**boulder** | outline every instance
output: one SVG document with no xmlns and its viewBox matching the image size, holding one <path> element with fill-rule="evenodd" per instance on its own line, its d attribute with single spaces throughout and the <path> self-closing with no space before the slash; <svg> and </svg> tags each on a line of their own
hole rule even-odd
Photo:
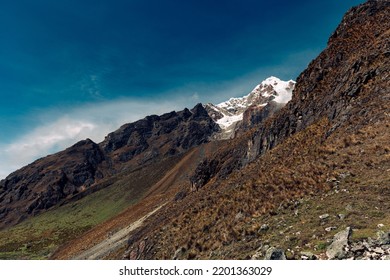
<svg viewBox="0 0 390 280">
<path fill-rule="evenodd" d="M 272 247 L 266 251 L 265 258 L 263 259 L 268 260 L 286 260 L 286 257 L 284 251 L 281 249 L 279 249 Z"/>
<path fill-rule="evenodd" d="M 390 232 L 379 231 L 377 234 L 377 238 L 378 237 L 376 241 L 378 242 L 375 242 L 379 245 L 389 245 L 390 243 Z"/>
<path fill-rule="evenodd" d="M 346 254 L 345 247 L 347 247 L 349 242 L 349 238 L 351 233 L 351 229 L 352 228 L 348 227 L 344 230 L 339 232 L 334 236 L 333 241 L 326 251 L 326 254 L 329 259 L 341 259 L 346 257 Z"/>
</svg>

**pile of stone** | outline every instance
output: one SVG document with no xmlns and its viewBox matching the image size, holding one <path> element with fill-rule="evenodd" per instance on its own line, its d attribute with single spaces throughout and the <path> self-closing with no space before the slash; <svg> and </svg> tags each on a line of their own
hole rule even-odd
<svg viewBox="0 0 390 280">
<path fill-rule="evenodd" d="M 326 254 L 329 259 L 345 259 L 368 260 L 390 260 L 390 232 L 378 231 L 376 240 L 369 238 L 361 241 L 353 242 L 350 241 L 351 232 L 352 232 L 350 227 L 347 227 L 346 229 L 338 233 L 334 236 L 333 241 L 326 251 Z"/>
</svg>

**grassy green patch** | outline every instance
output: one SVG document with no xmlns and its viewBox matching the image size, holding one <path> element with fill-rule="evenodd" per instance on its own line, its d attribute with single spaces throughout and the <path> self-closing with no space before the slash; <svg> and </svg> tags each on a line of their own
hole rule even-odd
<svg viewBox="0 0 390 280">
<path fill-rule="evenodd" d="M 165 162 L 157 167 L 152 166 L 141 169 L 131 173 L 125 173 L 117 176 L 118 180 L 111 185 L 94 193 L 90 194 L 79 200 L 62 205 L 27 220 L 13 227 L 0 231 L 0 259 L 47 259 L 53 251 L 61 245 L 79 236 L 83 233 L 95 226 L 113 217 L 126 208 L 140 200 L 148 189 L 161 178 L 173 163 L 174 159 L 172 157 L 171 161 Z"/>
<path fill-rule="evenodd" d="M 316 248 L 319 252 L 324 251 L 325 251 L 326 247 L 327 249 L 328 243 L 324 242 L 318 242 L 317 246 L 316 244 Z"/>
<path fill-rule="evenodd" d="M 119 184 L 99 191 L 88 196 L 78 201 L 67 204 L 32 218 L 14 227 L 0 232 L 0 258 L 5 259 L 36 259 L 45 258 L 59 245 L 66 241 L 76 237 L 96 225 L 112 217 L 128 206 L 136 202 L 139 198 L 141 194 L 135 190 Z"/>
</svg>

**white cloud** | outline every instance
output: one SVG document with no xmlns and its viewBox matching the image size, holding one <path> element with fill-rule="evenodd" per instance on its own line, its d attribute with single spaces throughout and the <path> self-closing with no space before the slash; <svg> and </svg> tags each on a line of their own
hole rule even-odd
<svg viewBox="0 0 390 280">
<path fill-rule="evenodd" d="M 54 111 L 43 113 L 38 117 L 43 124 L 28 132 L 8 145 L 0 145 L 0 178 L 4 178 L 12 172 L 30 163 L 36 159 L 64 149 L 83 139 L 89 138 L 96 142 L 101 142 L 108 133 L 118 128 L 125 123 L 132 122 L 152 114 L 162 114 L 174 110 L 182 110 L 185 106 L 185 100 L 163 101 L 137 101 L 124 99 L 110 102 L 90 104 L 82 107 L 76 108 L 67 113 L 62 114 Z"/>
<path fill-rule="evenodd" d="M 38 127 L 25 135 L 11 144 L 4 147 L 0 151 L 1 156 L 3 159 L 2 164 L 0 164 L 0 177 L 4 177 L 5 174 L 22 166 L 29 163 L 35 159 L 48 154 L 49 153 L 56 150 L 62 149 L 74 143 L 74 140 L 79 140 L 88 137 L 96 128 L 96 124 L 84 121 L 75 120 L 67 117 L 63 117 L 48 124 L 46 126 Z"/>
</svg>

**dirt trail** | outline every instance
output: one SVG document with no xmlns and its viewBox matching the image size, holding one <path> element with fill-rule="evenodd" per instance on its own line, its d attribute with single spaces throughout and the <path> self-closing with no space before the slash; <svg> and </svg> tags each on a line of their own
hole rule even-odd
<svg viewBox="0 0 390 280">
<path fill-rule="evenodd" d="M 101 259 L 125 244 L 128 238 L 129 233 L 142 225 L 143 222 L 150 216 L 159 210 L 166 202 L 152 211 L 125 227 L 112 234 L 107 238 L 92 247 L 87 249 L 81 253 L 73 257 L 73 259 Z M 196 156 L 195 149 L 187 155 L 158 182 L 152 187 L 145 197 L 162 196 L 166 196 L 166 192 L 170 189 L 183 173 L 185 169 L 188 169 L 187 163 L 191 161 Z"/>
<path fill-rule="evenodd" d="M 106 239 L 91 248 L 90 248 L 78 255 L 72 258 L 80 260 L 85 259 L 89 260 L 101 259 L 113 251 L 119 248 L 125 244 L 128 238 L 128 234 L 132 231 L 141 226 L 145 220 L 160 209 L 164 205 L 161 205 L 154 210 L 149 213 L 126 227 L 111 235 Z"/>
<path fill-rule="evenodd" d="M 206 146 L 197 148 L 191 151 L 186 155 L 168 172 L 155 184 L 147 192 L 142 200 L 136 204 L 131 206 L 115 217 L 97 226 L 84 234 L 77 239 L 73 240 L 56 251 L 51 258 L 55 259 L 100 259 L 124 245 L 129 236 L 128 233 L 140 227 L 149 216 L 157 211 L 168 202 L 173 200 L 175 195 L 184 185 L 189 184 L 188 176 L 196 166 L 196 165 L 205 155 L 215 149 L 214 145 L 210 144 Z M 115 232 L 112 236 L 109 232 Z"/>
</svg>

